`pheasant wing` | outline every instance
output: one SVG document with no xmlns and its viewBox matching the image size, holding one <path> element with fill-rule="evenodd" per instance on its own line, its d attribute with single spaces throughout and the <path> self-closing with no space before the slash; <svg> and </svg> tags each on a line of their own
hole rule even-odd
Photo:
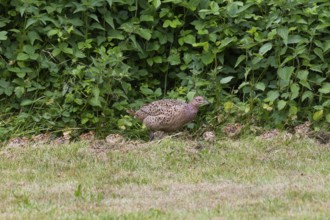
<svg viewBox="0 0 330 220">
<path fill-rule="evenodd" d="M 156 131 L 156 130 L 169 131 L 173 131 L 183 126 L 184 124 L 183 117 L 184 105 L 175 105 L 168 109 L 167 110 L 167 111 L 162 114 L 156 115 L 150 115 L 146 117 L 143 121 L 144 124 L 150 129 Z"/>
<path fill-rule="evenodd" d="M 141 107 L 139 111 L 140 112 L 143 114 L 152 116 L 156 116 L 164 114 L 167 114 L 168 111 L 171 111 L 171 109 L 176 107 L 179 106 L 185 106 L 186 104 L 186 103 L 176 100 L 168 99 L 165 99 L 156 101 L 153 102 L 148 104 Z"/>
</svg>

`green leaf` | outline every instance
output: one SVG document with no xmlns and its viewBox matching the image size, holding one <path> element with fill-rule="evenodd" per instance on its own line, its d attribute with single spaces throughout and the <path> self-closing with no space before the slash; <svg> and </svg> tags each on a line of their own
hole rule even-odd
<svg viewBox="0 0 330 220">
<path fill-rule="evenodd" d="M 255 86 L 255 88 L 259 90 L 264 91 L 266 87 L 265 83 L 261 82 L 258 82 Z"/>
<path fill-rule="evenodd" d="M 288 40 L 288 44 L 295 44 L 299 43 L 304 42 L 307 40 L 299 35 L 289 35 Z"/>
<path fill-rule="evenodd" d="M 22 48 L 24 49 L 22 50 L 28 54 L 34 54 L 35 52 L 35 48 L 33 46 L 29 45 L 26 45 Z"/>
<path fill-rule="evenodd" d="M 239 90 L 241 89 L 244 88 L 243 91 L 244 93 L 244 89 L 249 88 L 250 88 L 250 83 L 247 81 L 242 82 L 239 86 L 238 89 Z"/>
<path fill-rule="evenodd" d="M 227 76 L 229 77 L 225 77 L 220 80 L 220 84 L 226 84 L 230 82 L 234 77 L 232 76 Z"/>
<path fill-rule="evenodd" d="M 270 50 L 271 50 L 273 45 L 271 44 L 273 43 L 267 43 L 263 45 L 259 50 L 259 54 L 263 56 L 265 54 Z"/>
<path fill-rule="evenodd" d="M 25 99 L 21 101 L 20 105 L 23 106 L 32 105 L 30 104 L 34 103 L 34 101 L 30 99 Z"/>
<path fill-rule="evenodd" d="M 313 65 L 309 68 L 312 70 L 316 72 L 323 73 L 321 65 Z"/>
<path fill-rule="evenodd" d="M 160 7 L 161 3 L 161 0 L 152 0 L 152 3 L 153 5 L 156 9 Z"/>
<path fill-rule="evenodd" d="M 8 22 L 9 24 L 10 20 L 8 19 L 2 19 L 4 18 L 0 19 L 0 28 L 2 28 L 6 26 Z"/>
<path fill-rule="evenodd" d="M 58 48 L 54 48 L 53 52 L 52 50 L 52 55 L 55 57 L 61 53 L 61 50 Z"/>
<path fill-rule="evenodd" d="M 16 59 L 20 61 L 23 61 L 29 59 L 29 55 L 25 53 L 22 52 L 18 54 Z"/>
<path fill-rule="evenodd" d="M 188 91 L 187 97 L 190 102 L 195 96 L 196 95 L 196 91 L 190 91 L 189 93 Z"/>
<path fill-rule="evenodd" d="M 303 101 L 307 98 L 311 101 L 312 101 L 314 96 L 313 92 L 309 91 L 305 91 L 302 96 L 301 100 Z"/>
<path fill-rule="evenodd" d="M 125 38 L 121 31 L 115 30 L 110 30 L 109 33 L 109 37 L 110 41 L 112 39 L 124 40 Z"/>
<path fill-rule="evenodd" d="M 66 47 L 62 49 L 63 52 L 67 54 L 73 54 L 73 49 Z"/>
<path fill-rule="evenodd" d="M 24 78 L 26 75 L 26 71 L 25 73 L 22 69 L 21 71 L 16 73 L 16 75 L 20 78 Z"/>
<path fill-rule="evenodd" d="M 195 43 L 194 42 L 193 47 L 203 47 L 204 52 L 205 51 L 208 51 L 210 44 L 207 42 L 198 42 L 200 43 Z"/>
<path fill-rule="evenodd" d="M 330 107 L 330 99 L 329 99 L 325 101 L 322 105 L 324 107 Z"/>
<path fill-rule="evenodd" d="M 8 40 L 7 39 L 7 33 L 9 32 L 5 31 L 0 31 L 0 41 Z"/>
<path fill-rule="evenodd" d="M 94 14 L 89 14 L 89 17 L 96 21 L 98 23 L 100 23 L 98 17 Z"/>
<path fill-rule="evenodd" d="M 306 88 L 309 88 L 307 89 L 312 90 L 311 86 L 310 85 L 307 81 L 303 80 L 302 79 L 299 83 Z"/>
<path fill-rule="evenodd" d="M 31 45 L 34 45 L 34 42 L 37 40 L 42 41 L 39 35 L 36 31 L 29 31 L 28 33 L 28 37 L 30 41 Z"/>
<path fill-rule="evenodd" d="M 234 103 L 230 101 L 228 101 L 224 103 L 224 109 L 226 113 L 227 111 L 227 113 L 231 111 L 233 109 L 234 105 Z"/>
<path fill-rule="evenodd" d="M 227 9 L 228 15 L 231 17 L 236 17 L 238 10 L 238 6 L 236 2 L 232 2 L 228 4 Z M 214 10 L 214 11 L 218 11 L 219 9 L 218 10 Z"/>
<path fill-rule="evenodd" d="M 287 56 L 281 64 L 280 66 L 283 66 L 287 63 L 295 58 L 296 57 L 294 57 L 290 55 L 288 56 Z"/>
<path fill-rule="evenodd" d="M 286 107 L 287 102 L 283 100 L 279 100 L 277 104 L 277 105 L 278 110 L 282 111 L 280 110 L 284 109 L 285 105 Z"/>
<path fill-rule="evenodd" d="M 298 84 L 297 83 L 293 83 L 290 87 L 291 93 L 291 100 L 292 100 L 296 99 L 299 95 L 300 88 Z"/>
<path fill-rule="evenodd" d="M 211 52 L 206 52 L 208 53 L 203 54 L 201 57 L 202 62 L 206 65 L 210 64 L 214 61 L 215 57 L 215 54 Z"/>
<path fill-rule="evenodd" d="M 320 111 L 316 111 L 313 115 L 313 120 L 318 121 L 322 119 L 323 115 L 323 110 L 318 110 Z"/>
<path fill-rule="evenodd" d="M 99 99 L 99 97 L 93 97 L 89 100 L 89 104 L 96 107 L 101 107 L 101 103 Z"/>
<path fill-rule="evenodd" d="M 83 104 L 83 100 L 78 98 L 73 100 L 75 101 L 74 102 L 79 105 L 82 105 Z"/>
<path fill-rule="evenodd" d="M 119 119 L 117 123 L 118 127 L 122 130 L 125 130 L 127 126 L 128 127 L 131 127 L 132 125 L 132 123 L 126 118 L 121 118 L 123 119 Z"/>
<path fill-rule="evenodd" d="M 222 40 L 220 46 L 218 48 L 219 50 L 223 49 L 231 43 L 238 40 L 237 39 L 236 37 L 227 38 L 229 37 L 225 38 L 226 39 Z"/>
<path fill-rule="evenodd" d="M 149 66 L 153 66 L 154 60 L 153 62 L 153 58 L 149 58 L 148 57 L 147 62 Z"/>
<path fill-rule="evenodd" d="M 152 95 L 154 92 L 150 89 L 145 87 L 141 87 L 140 89 L 142 93 L 142 94 L 147 95 L 145 96 Z"/>
<path fill-rule="evenodd" d="M 287 27 L 282 27 L 284 28 L 277 29 L 277 31 L 278 35 L 282 38 L 285 45 L 289 44 L 288 43 L 288 39 L 289 31 Z"/>
<path fill-rule="evenodd" d="M 140 20 L 141 21 L 150 21 L 150 22 L 154 21 L 154 17 L 150 15 L 141 15 Z"/>
<path fill-rule="evenodd" d="M 324 83 L 320 89 L 318 91 L 323 94 L 326 94 L 330 93 L 330 83 Z"/>
<path fill-rule="evenodd" d="M 188 44 L 192 45 L 195 44 L 196 40 L 194 36 L 190 34 L 191 35 L 187 35 L 184 37 L 184 41 L 187 45 Z"/>
<path fill-rule="evenodd" d="M 247 79 L 247 78 L 251 71 L 252 70 L 251 67 L 248 67 L 246 68 L 245 69 L 244 75 L 246 81 Z"/>
<path fill-rule="evenodd" d="M 163 27 L 166 28 L 170 26 L 171 22 L 170 20 L 165 20 L 163 24 Z"/>
<path fill-rule="evenodd" d="M 38 22 L 38 20 L 34 18 L 29 18 L 26 23 L 25 29 L 26 29 L 30 26 Z"/>
<path fill-rule="evenodd" d="M 279 77 L 283 80 L 285 81 L 289 81 L 293 72 L 295 68 L 291 66 L 292 67 L 287 67 L 279 68 L 277 72 Z"/>
<path fill-rule="evenodd" d="M 246 55 L 240 55 L 238 58 L 234 67 L 236 68 L 242 61 L 246 59 Z"/>
<path fill-rule="evenodd" d="M 314 51 L 315 54 L 323 61 L 324 61 L 323 51 L 319 48 L 315 48 Z"/>
<path fill-rule="evenodd" d="M 329 124 L 330 122 L 330 114 L 327 114 L 326 116 L 326 120 Z"/>
<path fill-rule="evenodd" d="M 301 80 L 307 80 L 308 79 L 309 71 L 307 70 L 301 70 L 297 72 L 297 78 L 299 78 Z"/>
<path fill-rule="evenodd" d="M 18 86 L 20 87 L 16 87 L 14 90 L 15 94 L 17 98 L 21 98 L 25 91 L 24 87 Z"/>
<path fill-rule="evenodd" d="M 47 36 L 50 37 L 57 34 L 58 32 L 59 34 L 59 30 L 55 29 L 51 29 L 51 30 L 47 32 Z"/>
<path fill-rule="evenodd" d="M 263 59 L 263 58 L 259 56 L 260 57 L 254 57 L 252 60 L 252 64 L 255 65 L 259 64 Z"/>
<path fill-rule="evenodd" d="M 170 22 L 170 27 L 175 28 L 182 26 L 182 22 L 178 19 L 174 19 L 174 20 Z"/>
<path fill-rule="evenodd" d="M 149 40 L 151 39 L 151 30 L 142 28 L 139 28 L 139 31 L 138 29 L 137 34 L 144 38 L 144 39 Z"/>
<path fill-rule="evenodd" d="M 162 91 L 161 88 L 157 88 L 154 92 L 154 96 L 155 95 L 158 97 L 162 95 Z"/>
<path fill-rule="evenodd" d="M 4 92 L 7 96 L 11 96 L 13 92 L 14 89 L 13 86 L 12 87 L 9 81 L 6 81 L 2 79 L 0 79 L 0 94 L 1 96 Z"/>
<path fill-rule="evenodd" d="M 1 87 L 5 89 L 9 88 L 10 86 L 10 82 L 3 79 L 0 79 L 0 87 Z"/>
<path fill-rule="evenodd" d="M 273 91 L 269 91 L 267 94 L 267 100 L 270 102 L 274 102 L 280 95 L 278 91 L 276 90 L 271 90 Z"/>
<path fill-rule="evenodd" d="M 113 2 L 113 0 L 105 0 L 107 1 L 109 6 L 111 7 Z"/>
<path fill-rule="evenodd" d="M 156 63 L 162 63 L 162 57 L 160 56 L 155 56 L 154 58 L 153 56 L 153 61 Z"/>
<path fill-rule="evenodd" d="M 104 19 L 108 25 L 114 29 L 115 29 L 114 20 L 111 13 L 108 11 L 106 14 L 105 12 Z"/>
<path fill-rule="evenodd" d="M 180 56 L 179 54 L 171 54 L 167 59 L 168 62 L 172 65 L 177 65 L 181 63 Z"/>
<path fill-rule="evenodd" d="M 97 87 L 93 87 L 92 92 L 92 93 L 94 96 L 95 97 L 98 99 L 99 99 L 100 89 Z"/>
<path fill-rule="evenodd" d="M 136 39 L 136 35 L 131 34 L 130 36 L 129 34 L 129 39 L 131 40 L 133 44 L 132 44 L 134 49 L 138 50 L 139 52 L 143 53 L 143 51 L 140 45 L 137 41 Z"/>
<path fill-rule="evenodd" d="M 101 24 L 94 22 L 90 27 L 91 30 L 97 29 L 100 30 L 105 31 L 105 29 Z"/>
<path fill-rule="evenodd" d="M 326 40 L 324 43 L 324 49 L 323 47 L 324 52 L 328 52 L 328 51 L 330 48 L 330 40 Z"/>
<path fill-rule="evenodd" d="M 297 115 L 298 111 L 298 108 L 295 106 L 291 106 L 289 110 L 289 115 L 292 116 Z"/>
</svg>

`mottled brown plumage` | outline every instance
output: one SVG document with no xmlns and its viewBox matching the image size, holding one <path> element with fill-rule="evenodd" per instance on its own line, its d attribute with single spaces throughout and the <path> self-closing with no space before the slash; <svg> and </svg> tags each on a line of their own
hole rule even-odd
<svg viewBox="0 0 330 220">
<path fill-rule="evenodd" d="M 142 107 L 136 111 L 129 111 L 129 113 L 142 122 L 146 127 L 150 129 L 151 133 L 151 140 L 153 137 L 153 131 L 164 131 L 166 132 L 175 131 L 183 127 L 187 123 L 191 121 L 196 117 L 199 107 L 207 102 L 203 97 L 197 96 L 189 103 L 185 103 L 177 100 L 165 99 L 156 101 L 146 105 Z"/>
</svg>

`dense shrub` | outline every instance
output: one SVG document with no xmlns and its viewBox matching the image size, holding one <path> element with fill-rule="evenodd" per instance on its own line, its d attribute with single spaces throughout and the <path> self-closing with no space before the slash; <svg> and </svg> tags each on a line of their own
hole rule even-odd
<svg viewBox="0 0 330 220">
<path fill-rule="evenodd" d="M 4 137 L 21 133 L 36 133 L 47 130 L 79 129 L 105 131 L 135 127 L 134 121 L 124 113 L 127 108 L 135 108 L 145 102 L 164 97 L 190 99 L 196 94 L 204 95 L 212 102 L 206 115 L 207 121 L 212 127 L 227 120 L 238 119 L 253 123 L 266 123 L 272 126 L 281 126 L 309 119 L 325 126 L 330 122 L 329 106 L 330 82 L 329 78 L 330 24 L 330 3 L 325 0 L 274 0 L 218 1 L 180 0 L 90 0 L 74 1 L 60 0 L 54 3 L 44 0 L 8 0 L 0 2 L 0 84 L 1 114 L 0 135 Z"/>
</svg>

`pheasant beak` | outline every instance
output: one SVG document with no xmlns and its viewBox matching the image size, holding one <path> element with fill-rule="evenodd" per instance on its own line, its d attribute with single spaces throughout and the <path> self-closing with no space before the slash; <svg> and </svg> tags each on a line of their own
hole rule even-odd
<svg viewBox="0 0 330 220">
<path fill-rule="evenodd" d="M 210 104 L 207 100 L 204 100 L 204 104 L 203 102 L 202 106 Z"/>
</svg>

